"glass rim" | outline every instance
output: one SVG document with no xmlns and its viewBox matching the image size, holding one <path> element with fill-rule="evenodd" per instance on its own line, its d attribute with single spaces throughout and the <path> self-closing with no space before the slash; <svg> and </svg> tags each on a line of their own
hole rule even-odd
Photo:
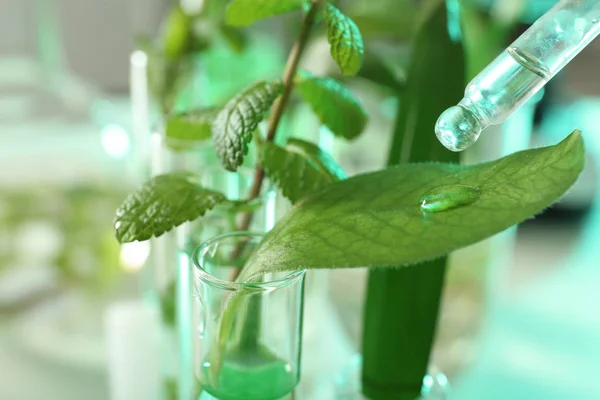
<svg viewBox="0 0 600 400">
<path fill-rule="evenodd" d="M 250 231 L 234 231 L 219 235 L 205 241 L 195 248 L 191 257 L 193 265 L 199 279 L 206 283 L 225 290 L 235 291 L 251 289 L 258 290 L 271 290 L 285 287 L 296 282 L 306 274 L 306 269 L 290 272 L 286 275 L 280 278 L 271 280 L 264 282 L 239 282 L 222 279 L 213 275 L 202 266 L 200 259 L 210 246 L 221 240 L 227 238 L 238 237 L 263 238 L 265 233 Z"/>
</svg>

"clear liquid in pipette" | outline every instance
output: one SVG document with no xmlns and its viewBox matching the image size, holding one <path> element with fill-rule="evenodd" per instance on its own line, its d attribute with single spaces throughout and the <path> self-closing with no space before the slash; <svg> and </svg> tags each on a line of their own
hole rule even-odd
<svg viewBox="0 0 600 400">
<path fill-rule="evenodd" d="M 478 138 L 482 130 L 487 126 L 500 123 L 505 120 L 545 85 L 550 76 L 544 66 L 522 52 L 515 48 L 508 48 L 481 73 L 469 83 L 465 91 L 465 96 L 459 104 L 446 110 L 439 118 L 435 127 L 436 135 L 442 144 L 453 151 L 461 151 L 472 145 Z"/>
<path fill-rule="evenodd" d="M 600 2 L 592 0 L 559 3 L 554 10 L 539 20 L 526 32 L 470 82 L 460 103 L 442 113 L 436 124 L 436 134 L 441 143 L 451 150 L 460 151 L 472 145 L 487 126 L 501 123 L 505 120 L 534 95 L 571 59 L 600 32 L 597 16 L 600 16 Z"/>
</svg>

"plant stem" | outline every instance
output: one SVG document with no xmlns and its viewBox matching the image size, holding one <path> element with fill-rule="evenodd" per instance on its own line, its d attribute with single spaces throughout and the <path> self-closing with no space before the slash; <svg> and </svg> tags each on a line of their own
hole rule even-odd
<svg viewBox="0 0 600 400">
<path fill-rule="evenodd" d="M 313 0 L 305 17 L 298 37 L 291 50 L 286 63 L 283 77 L 284 89 L 281 96 L 274 102 L 268 124 L 267 134 L 265 140 L 270 143 L 274 140 L 278 127 L 294 85 L 294 79 L 299 63 L 301 57 L 306 46 L 310 32 L 316 19 L 316 15 L 323 0 Z M 255 169 L 253 184 L 249 193 L 248 199 L 255 199 L 260 193 L 265 176 L 263 167 L 258 163 Z M 240 230 L 247 230 L 250 225 L 253 213 L 247 212 L 240 226 Z"/>
<path fill-rule="evenodd" d="M 426 266 L 420 268 L 376 269 L 369 271 L 365 304 L 362 350 L 363 356 L 362 386 L 363 394 L 373 400 L 392 398 L 411 400 L 419 396 L 423 378 L 427 371 L 429 356 L 434 336 L 445 273 L 446 257 L 428 262 Z M 403 104 L 399 102 L 392 140 L 387 162 L 388 166 L 413 161 L 418 150 L 412 148 L 413 144 L 428 148 L 428 143 L 414 143 L 411 131 L 407 129 L 401 115 Z"/>
<path fill-rule="evenodd" d="M 447 256 L 421 264 L 418 268 L 374 269 L 369 272 L 364 312 L 362 349 L 363 353 L 362 393 L 371 400 L 389 399 L 412 400 L 419 396 L 423 380 L 426 373 L 435 334 L 447 263 Z M 464 87 L 464 55 L 462 46 L 451 41 L 447 32 L 447 18 L 445 4 L 441 1 L 416 37 L 406 86 L 403 93 L 397 95 L 400 99 L 388 161 L 388 165 L 411 162 L 458 162 L 458 153 L 446 152 L 433 135 L 432 128 L 441 112 L 454 103 L 456 97 L 462 95 Z"/>
<path fill-rule="evenodd" d="M 290 95 L 294 85 L 294 79 L 300 59 L 315 21 L 316 15 L 323 0 L 312 0 L 309 10 L 305 17 L 298 37 L 291 50 L 286 63 L 283 79 L 284 87 L 282 95 L 274 102 L 268 124 L 266 139 L 269 143 L 273 141 Z M 249 303 L 240 324 L 242 335 L 237 346 L 245 350 L 256 351 L 259 342 L 261 313 L 261 298 L 259 297 Z M 257 198 L 260 194 L 265 174 L 259 160 L 255 169 L 253 182 L 248 197 L 248 201 Z M 248 230 L 254 214 L 251 210 L 244 214 L 239 228 L 243 231 Z M 235 246 L 230 257 L 234 260 L 240 257 L 248 241 L 241 241 Z M 235 282 L 244 267 L 233 271 L 231 280 Z"/>
<path fill-rule="evenodd" d="M 283 76 L 284 89 L 281 95 L 273 105 L 268 123 L 267 135 L 264 141 L 271 142 L 274 140 L 277 130 L 294 85 L 294 78 L 296 74 L 300 60 L 306 46 L 312 28 L 316 20 L 316 16 L 321 6 L 323 0 L 312 0 L 308 11 L 305 17 L 299 34 L 291 50 L 286 63 Z M 249 192 L 248 201 L 258 197 L 261 191 L 265 175 L 264 169 L 260 163 L 257 163 L 254 173 L 253 182 Z M 246 212 L 243 217 L 238 230 L 244 231 L 248 230 L 253 218 L 253 212 Z M 239 275 L 241 269 L 235 273 L 234 279 Z M 243 249 L 240 249 L 235 252 L 238 253 Z"/>
</svg>

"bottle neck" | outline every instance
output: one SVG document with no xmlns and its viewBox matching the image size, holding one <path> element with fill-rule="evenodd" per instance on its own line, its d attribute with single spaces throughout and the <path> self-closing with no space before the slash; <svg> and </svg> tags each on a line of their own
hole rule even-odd
<svg viewBox="0 0 600 400">
<path fill-rule="evenodd" d="M 472 101 L 469 97 L 464 97 L 457 105 L 469 111 L 472 115 L 477 121 L 479 125 L 480 131 L 491 125 L 492 116 L 485 112 L 482 108 L 478 107 L 476 102 Z"/>
</svg>

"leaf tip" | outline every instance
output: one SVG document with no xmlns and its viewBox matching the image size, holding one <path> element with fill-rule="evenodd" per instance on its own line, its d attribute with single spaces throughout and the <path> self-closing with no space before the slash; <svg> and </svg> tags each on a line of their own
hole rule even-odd
<svg viewBox="0 0 600 400">
<path fill-rule="evenodd" d="M 128 231 L 125 227 L 122 222 L 119 218 L 115 218 L 114 220 L 113 227 L 115 237 L 117 241 L 121 244 L 127 243 L 133 241 L 132 235 L 128 235 Z"/>
<path fill-rule="evenodd" d="M 361 32 L 353 20 L 344 14 L 332 4 L 327 3 L 325 10 L 325 17 L 327 24 L 327 36 L 332 57 L 338 65 L 343 75 L 350 76 L 355 76 L 359 71 L 362 65 L 364 56 L 364 46 Z"/>
<path fill-rule="evenodd" d="M 560 142 L 557 146 L 561 147 L 563 150 L 562 155 L 571 154 L 570 159 L 574 159 L 580 172 L 583 168 L 585 163 L 585 148 L 581 130 L 575 129 L 573 132 Z"/>
<path fill-rule="evenodd" d="M 583 144 L 582 131 L 578 129 L 574 129 L 572 133 L 567 136 L 563 141 L 565 142 L 578 143 L 580 142 L 581 146 Z"/>
</svg>

